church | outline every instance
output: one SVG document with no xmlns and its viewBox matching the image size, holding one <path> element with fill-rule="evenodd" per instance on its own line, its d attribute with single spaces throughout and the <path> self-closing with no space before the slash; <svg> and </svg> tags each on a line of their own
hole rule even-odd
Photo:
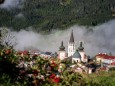
<svg viewBox="0 0 115 86">
<path fill-rule="evenodd" d="M 70 39 L 68 43 L 68 51 L 67 49 L 68 53 L 66 54 L 65 48 L 63 44 L 63 40 L 62 42 L 60 48 L 59 46 L 58 57 L 61 61 L 62 60 L 66 58 L 72 57 L 70 58 L 72 58 L 72 62 L 82 62 L 86 63 L 88 60 L 88 59 L 86 55 L 84 49 L 83 44 L 81 41 L 79 47 L 76 49 L 74 38 L 73 29 L 70 36 Z"/>
</svg>

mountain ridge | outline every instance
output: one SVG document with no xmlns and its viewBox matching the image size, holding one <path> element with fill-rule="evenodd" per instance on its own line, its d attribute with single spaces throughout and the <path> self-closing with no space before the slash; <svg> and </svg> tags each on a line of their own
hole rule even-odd
<svg viewBox="0 0 115 86">
<path fill-rule="evenodd" d="M 0 8 L 0 27 L 8 27 L 13 28 L 13 29 L 18 31 L 24 28 L 27 28 L 31 26 L 37 31 L 50 31 L 53 29 L 58 29 L 56 28 L 65 29 L 69 27 L 75 24 L 81 25 L 94 26 L 105 22 L 115 18 L 113 15 L 112 17 L 112 13 L 111 6 L 114 10 L 115 8 L 114 4 L 115 1 L 109 0 L 72 0 L 25 0 L 23 8 L 13 8 L 9 10 Z"/>
</svg>

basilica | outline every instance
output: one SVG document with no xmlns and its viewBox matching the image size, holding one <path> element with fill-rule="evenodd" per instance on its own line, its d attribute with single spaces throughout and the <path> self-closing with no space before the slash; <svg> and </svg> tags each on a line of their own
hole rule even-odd
<svg viewBox="0 0 115 86">
<path fill-rule="evenodd" d="M 72 62 L 82 62 L 86 63 L 88 60 L 87 56 L 84 50 L 83 44 L 81 41 L 78 48 L 76 48 L 75 44 L 73 31 L 72 30 L 70 37 L 70 39 L 68 43 L 68 48 L 67 52 L 68 50 L 67 54 L 64 46 L 63 44 L 63 40 L 61 43 L 61 46 L 59 47 L 58 56 L 59 59 L 62 60 L 66 58 L 72 58 Z"/>
</svg>

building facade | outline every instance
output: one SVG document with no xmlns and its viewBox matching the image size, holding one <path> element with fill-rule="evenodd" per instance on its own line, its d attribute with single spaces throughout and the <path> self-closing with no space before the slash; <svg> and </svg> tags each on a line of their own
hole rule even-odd
<svg viewBox="0 0 115 86">
<path fill-rule="evenodd" d="M 62 40 L 61 44 L 60 48 L 59 46 L 58 57 L 61 61 L 62 60 L 66 58 L 66 53 L 64 45 L 63 47 L 63 42 Z"/>
<path fill-rule="evenodd" d="M 75 50 L 75 45 L 73 32 L 72 30 L 71 34 L 70 39 L 68 43 L 68 57 L 72 57 L 75 52 L 76 48 Z"/>
</svg>

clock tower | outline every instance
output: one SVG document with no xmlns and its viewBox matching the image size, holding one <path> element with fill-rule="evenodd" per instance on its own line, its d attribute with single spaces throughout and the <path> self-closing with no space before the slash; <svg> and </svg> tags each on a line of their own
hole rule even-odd
<svg viewBox="0 0 115 86">
<path fill-rule="evenodd" d="M 73 55 L 75 52 L 75 44 L 74 39 L 73 30 L 72 30 L 70 38 L 68 45 L 68 57 L 74 56 Z"/>
</svg>

